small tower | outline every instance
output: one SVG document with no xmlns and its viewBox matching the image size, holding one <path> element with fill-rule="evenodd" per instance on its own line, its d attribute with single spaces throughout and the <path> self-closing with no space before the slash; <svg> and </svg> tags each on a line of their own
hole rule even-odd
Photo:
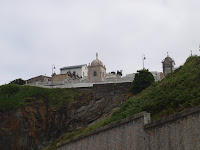
<svg viewBox="0 0 200 150">
<path fill-rule="evenodd" d="M 173 59 L 170 57 L 169 56 L 167 52 L 167 57 L 162 61 L 163 65 L 163 72 L 165 77 L 167 74 L 168 74 L 173 72 L 174 70 L 175 63 Z"/>
<path fill-rule="evenodd" d="M 106 69 L 104 64 L 103 66 L 103 64 L 98 58 L 98 53 L 96 53 L 96 59 L 92 61 L 91 66 L 89 63 L 88 70 L 88 81 L 91 82 L 103 82 L 105 80 L 106 76 Z"/>
</svg>

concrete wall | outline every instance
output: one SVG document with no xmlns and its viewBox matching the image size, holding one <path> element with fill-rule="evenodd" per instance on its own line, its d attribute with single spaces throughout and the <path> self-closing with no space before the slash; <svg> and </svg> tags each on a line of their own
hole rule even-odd
<svg viewBox="0 0 200 150">
<path fill-rule="evenodd" d="M 164 118 L 160 120 L 150 123 L 150 116 L 147 112 L 142 112 L 131 117 L 120 121 L 116 123 L 109 125 L 86 134 L 69 140 L 62 143 L 58 144 L 58 150 L 104 150 L 108 149 L 117 150 L 200 150 L 200 106 L 188 110 L 169 117 Z"/>
<path fill-rule="evenodd" d="M 88 67 L 86 66 L 82 66 L 82 76 L 83 78 L 87 76 L 88 76 Z"/>
<path fill-rule="evenodd" d="M 152 71 L 151 72 L 154 77 L 155 81 L 159 81 L 163 79 L 164 78 L 164 74 L 162 72 Z"/>
</svg>

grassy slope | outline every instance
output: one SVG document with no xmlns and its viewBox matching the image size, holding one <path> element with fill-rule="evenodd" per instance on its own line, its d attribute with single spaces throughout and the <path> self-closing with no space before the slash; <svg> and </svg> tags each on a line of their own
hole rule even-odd
<svg viewBox="0 0 200 150">
<path fill-rule="evenodd" d="M 12 109 L 19 108 L 25 105 L 33 100 L 42 99 L 48 100 L 50 106 L 55 107 L 55 108 L 60 106 L 65 105 L 69 103 L 74 100 L 74 99 L 80 95 L 75 89 L 57 89 L 59 88 L 54 89 L 50 89 L 37 87 L 27 86 L 21 86 L 12 84 L 8 84 L 6 85 L 0 86 L 0 110 L 8 110 Z"/>
<path fill-rule="evenodd" d="M 56 150 L 56 143 L 64 141 L 72 137 L 77 136 L 106 125 L 120 120 L 133 115 L 142 111 L 146 111 L 151 113 L 152 120 L 160 119 L 160 118 L 185 110 L 194 106 L 200 105 L 200 57 L 194 56 L 188 58 L 185 64 L 181 68 L 176 69 L 174 73 L 169 75 L 161 81 L 155 83 L 141 93 L 133 97 L 128 100 L 116 111 L 109 117 L 102 121 L 86 129 L 83 129 L 79 131 L 71 133 L 67 133 L 63 135 L 49 146 L 46 150 Z"/>
<path fill-rule="evenodd" d="M 193 57 L 189 57 L 184 65 L 178 69 L 172 74 L 168 75 L 166 78 L 159 82 L 155 83 L 138 95 L 129 99 L 120 109 L 113 113 L 109 120 L 111 122 L 125 118 L 142 111 L 150 112 L 153 120 L 161 118 L 187 109 L 200 104 L 200 57 L 194 56 Z"/>
</svg>

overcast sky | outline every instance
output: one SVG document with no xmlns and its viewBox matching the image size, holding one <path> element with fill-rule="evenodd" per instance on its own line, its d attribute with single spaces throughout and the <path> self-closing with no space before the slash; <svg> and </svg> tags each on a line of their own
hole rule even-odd
<svg viewBox="0 0 200 150">
<path fill-rule="evenodd" d="M 152 71 L 162 71 L 162 66 L 161 62 L 166 56 L 169 51 L 169 56 L 174 59 L 177 67 L 183 64 L 190 53 L 190 49 L 195 54 L 199 54 L 200 34 L 200 0 L 14 0 L 0 0 L 0 71 L 0 85 L 7 83 L 17 78 L 28 79 L 40 75 L 46 75 L 50 76 L 52 71 L 52 64 L 56 65 L 56 72 L 58 75 L 61 67 L 74 65 L 87 64 L 94 60 L 98 51 L 99 58 L 106 66 L 108 72 L 119 70 L 123 70 L 123 75 L 133 73 L 142 68 L 142 55 L 145 54 L 146 58 L 145 63 L 145 67 Z"/>
</svg>

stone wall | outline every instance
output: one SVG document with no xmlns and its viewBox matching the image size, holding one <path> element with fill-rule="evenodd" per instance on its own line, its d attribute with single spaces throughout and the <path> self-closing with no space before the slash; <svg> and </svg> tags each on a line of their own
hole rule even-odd
<svg viewBox="0 0 200 150">
<path fill-rule="evenodd" d="M 35 83 L 39 81 L 40 82 L 44 82 L 45 83 L 51 80 L 51 77 L 47 77 L 47 76 L 40 75 L 40 76 L 35 77 L 28 80 L 26 80 L 26 84 L 30 84 Z"/>
<path fill-rule="evenodd" d="M 143 129 L 144 120 L 146 124 L 149 120 L 149 114 L 145 112 L 142 112 L 130 118 L 122 120 L 122 121 L 109 125 L 84 135 L 77 138 L 72 139 L 63 143 L 59 145 L 58 150 L 111 150 L 109 149 L 118 150 L 141 150 L 145 149 L 146 145 L 144 144 L 145 142 L 145 138 L 144 140 L 145 134 L 145 133 Z"/>
<path fill-rule="evenodd" d="M 119 94 L 119 95 L 124 93 L 128 91 L 129 91 L 129 90 L 131 86 L 131 82 L 126 82 L 122 83 L 118 83 L 102 84 L 94 84 L 93 87 L 93 93 L 94 99 L 99 99 L 103 97 L 109 97 Z"/>
<path fill-rule="evenodd" d="M 154 122 L 146 125 L 144 126 L 144 130 L 145 130 L 148 136 L 148 141 L 149 149 L 158 150 L 156 149 L 165 150 L 200 150 L 200 107 L 196 107 L 191 109 L 163 119 Z"/>
<path fill-rule="evenodd" d="M 150 115 L 148 113 L 144 112 L 137 114 L 130 118 L 125 119 L 116 123 L 109 125 L 86 134 L 69 140 L 65 142 L 58 144 L 58 150 L 101 150 L 105 149 L 124 150 L 200 150 L 200 106 L 188 110 L 162 119 L 151 123 L 149 123 L 150 119 Z"/>
<path fill-rule="evenodd" d="M 53 82 L 60 81 L 66 81 L 64 80 L 68 79 L 68 75 L 66 74 L 57 74 L 59 75 L 54 74 L 53 77 Z M 54 82 L 54 84 L 55 84 L 55 83 Z"/>
</svg>

